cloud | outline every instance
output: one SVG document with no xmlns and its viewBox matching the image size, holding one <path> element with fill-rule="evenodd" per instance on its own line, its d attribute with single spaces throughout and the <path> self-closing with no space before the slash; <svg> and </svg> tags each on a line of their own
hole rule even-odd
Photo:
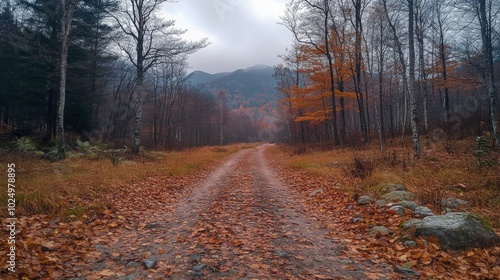
<svg viewBox="0 0 500 280">
<path fill-rule="evenodd" d="M 192 70 L 200 70 L 212 73 L 230 71 L 258 64 L 264 64 L 273 65 L 279 62 L 278 55 L 285 52 L 285 48 L 291 45 L 292 37 L 288 30 L 277 23 L 285 7 L 286 0 L 181 0 L 176 3 L 167 3 L 163 8 L 162 14 L 168 19 L 175 19 L 177 28 L 188 29 L 185 38 L 189 40 L 198 40 L 207 36 L 212 44 L 206 48 L 192 55 L 189 60 Z"/>
</svg>

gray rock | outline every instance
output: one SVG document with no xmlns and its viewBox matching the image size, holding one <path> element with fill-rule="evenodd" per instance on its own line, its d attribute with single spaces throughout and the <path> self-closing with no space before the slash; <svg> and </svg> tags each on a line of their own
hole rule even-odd
<svg viewBox="0 0 500 280">
<path fill-rule="evenodd" d="M 383 207 L 387 205 L 387 201 L 385 200 L 379 199 L 381 200 L 377 200 L 375 203 L 376 206 L 379 207 Z"/>
<path fill-rule="evenodd" d="M 346 207 L 347 210 L 354 210 L 354 205 L 350 204 L 349 203 Z"/>
<path fill-rule="evenodd" d="M 365 220 L 363 218 L 357 217 L 352 219 L 352 223 L 357 223 L 362 222 Z"/>
<path fill-rule="evenodd" d="M 199 264 L 198 264 L 194 266 L 193 265 L 193 270 L 196 271 L 201 271 L 204 267 L 205 269 L 206 265 L 202 263 L 201 263 Z"/>
<path fill-rule="evenodd" d="M 205 275 L 202 272 L 198 271 L 194 271 L 188 274 L 188 275 L 192 277 L 193 278 L 201 278 Z"/>
<path fill-rule="evenodd" d="M 135 274 L 131 274 L 126 276 L 120 279 L 125 280 L 132 280 L 139 279 L 139 277 L 134 273 Z"/>
<path fill-rule="evenodd" d="M 125 266 L 126 268 L 135 267 L 139 266 L 140 265 L 139 263 L 134 261 L 132 261 L 128 262 Z"/>
<path fill-rule="evenodd" d="M 500 243 L 500 237 L 494 232 L 483 224 L 480 219 L 468 213 L 461 212 L 459 213 L 449 213 L 445 215 L 435 216 L 431 216 L 424 218 L 421 224 L 416 228 L 415 235 L 418 236 L 428 237 L 432 236 L 438 239 L 440 245 L 446 248 L 458 250 L 467 249 L 478 247 L 489 247 Z"/>
<path fill-rule="evenodd" d="M 202 255 L 200 254 L 191 254 L 189 257 L 189 262 L 191 263 L 195 263 L 201 261 L 202 257 Z"/>
<path fill-rule="evenodd" d="M 373 200 L 370 196 L 362 195 L 364 196 L 360 196 L 357 200 L 357 205 L 361 205 L 359 206 L 370 204 Z"/>
<path fill-rule="evenodd" d="M 106 266 L 106 264 L 102 261 L 99 262 L 94 264 L 92 268 L 94 269 L 94 271 L 100 270 L 104 270 Z"/>
<path fill-rule="evenodd" d="M 395 191 L 406 191 L 407 189 L 404 185 L 391 183 L 390 183 L 383 185 L 381 189 L 384 193 L 389 193 Z"/>
<path fill-rule="evenodd" d="M 406 247 L 412 248 L 417 247 L 417 243 L 414 241 L 408 240 L 406 241 L 402 244 Z"/>
<path fill-rule="evenodd" d="M 416 208 L 420 206 L 419 204 L 413 201 L 403 200 L 404 201 L 400 201 L 399 204 L 405 208 L 409 209 L 413 211 L 415 211 Z"/>
<path fill-rule="evenodd" d="M 400 215 L 404 215 L 404 208 L 402 206 L 398 205 L 395 205 L 391 207 L 388 210 L 389 213 L 395 213 Z"/>
<path fill-rule="evenodd" d="M 156 266 L 157 262 L 157 259 L 153 257 L 150 258 L 142 261 L 142 265 L 143 265 L 145 269 L 150 269 Z"/>
<path fill-rule="evenodd" d="M 441 202 L 441 205 L 446 208 L 455 209 L 461 206 L 469 204 L 467 203 L 469 202 L 456 198 L 443 198 Z"/>
<path fill-rule="evenodd" d="M 403 229 L 409 230 L 407 229 L 409 229 L 418 227 L 422 222 L 422 220 L 418 219 L 412 219 L 408 221 L 401 225 Z"/>
<path fill-rule="evenodd" d="M 418 216 L 424 217 L 433 216 L 435 215 L 432 210 L 427 207 L 423 206 L 419 206 L 414 210 L 414 214 Z"/>
<path fill-rule="evenodd" d="M 341 264 L 352 264 L 356 263 L 352 260 L 347 258 L 344 258 L 339 261 Z"/>
<path fill-rule="evenodd" d="M 390 201 L 397 202 L 407 200 L 414 200 L 416 199 L 416 195 L 414 193 L 406 191 L 394 191 L 383 195 L 383 199 Z"/>
<path fill-rule="evenodd" d="M 376 226 L 371 229 L 370 234 L 377 236 L 379 235 L 384 236 L 391 234 L 392 232 L 391 230 L 383 226 Z"/>
<path fill-rule="evenodd" d="M 309 195 L 309 197 L 311 197 L 315 196 L 320 193 L 323 193 L 324 191 L 324 189 L 322 188 L 320 189 L 319 189 L 312 191 Z"/>
<path fill-rule="evenodd" d="M 291 255 L 286 252 L 281 250 L 276 250 L 275 253 L 277 256 L 285 258 L 289 258 L 290 256 Z"/>
<path fill-rule="evenodd" d="M 418 277 L 421 275 L 418 272 L 411 269 L 406 268 L 401 266 L 396 266 L 395 269 L 396 272 L 403 274 L 409 277 Z"/>
<path fill-rule="evenodd" d="M 149 223 L 145 226 L 148 230 L 149 229 L 159 228 L 160 226 L 160 224 L 159 223 L 151 222 L 153 223 Z"/>
</svg>

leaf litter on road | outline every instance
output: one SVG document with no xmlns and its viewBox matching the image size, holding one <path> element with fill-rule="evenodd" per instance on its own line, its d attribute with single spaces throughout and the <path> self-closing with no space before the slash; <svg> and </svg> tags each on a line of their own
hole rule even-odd
<svg viewBox="0 0 500 280">
<path fill-rule="evenodd" d="M 60 279 L 69 278 L 92 279 L 136 279 L 177 277 L 177 279 L 204 278 L 235 279 L 399 279 L 403 276 L 394 271 L 395 265 L 419 271 L 426 278 L 491 279 L 499 275 L 500 249 L 475 249 L 463 254 L 442 251 L 436 244 L 417 240 L 417 248 L 408 248 L 401 245 L 401 235 L 369 236 L 369 225 L 385 225 L 394 232 L 400 233 L 399 224 L 404 220 L 401 216 L 389 214 L 375 207 L 357 207 L 351 197 L 340 190 L 335 183 L 324 178 L 287 168 L 266 154 L 266 146 L 245 150 L 234 155 L 210 174 L 153 177 L 141 183 L 121 186 L 117 191 L 106 195 L 112 207 L 96 214 L 65 221 L 51 220 L 48 216 L 38 215 L 19 218 L 18 247 L 18 268 L 15 276 L 2 271 L 2 279 Z M 158 261 L 148 269 L 141 263 L 152 258 Z M 363 217 L 363 223 L 351 223 L 352 216 Z M 0 249 L 2 264 L 6 264 L 4 249 Z M 312 197 L 310 192 L 320 189 Z"/>
</svg>

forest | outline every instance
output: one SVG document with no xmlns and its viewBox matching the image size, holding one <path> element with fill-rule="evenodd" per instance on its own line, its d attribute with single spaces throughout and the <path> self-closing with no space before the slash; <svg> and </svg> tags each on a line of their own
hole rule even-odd
<svg viewBox="0 0 500 280">
<path fill-rule="evenodd" d="M 356 0 L 322 1 L 290 0 L 280 23 L 287 27 L 296 41 L 282 57 L 283 62 L 275 67 L 282 108 L 288 123 L 288 141 L 292 143 L 311 143 L 324 142 L 338 145 L 367 143 L 377 139 L 383 152 L 387 140 L 412 135 L 414 156 L 422 154 L 421 138 L 434 138 L 445 141 L 477 136 L 493 145 L 499 145 L 498 94 L 495 83 L 498 78 L 498 60 L 500 45 L 498 29 L 500 5 L 499 1 L 483 0 L 434 1 L 426 0 Z"/>
<path fill-rule="evenodd" d="M 23 0 L 19 1 L 1 1 L 0 6 L 0 45 L 0 120 L 2 125 L 0 135 L 4 143 L 14 141 L 40 145 L 50 152 L 57 149 L 57 157 L 64 157 L 66 148 L 75 146 L 76 140 L 118 148 L 126 147 L 137 153 L 141 147 L 171 149 L 221 144 L 221 121 L 230 128 L 225 100 L 186 82 L 188 66 L 186 61 L 189 55 L 210 44 L 207 40 L 188 41 L 181 38 L 186 31 L 175 26 L 175 22 L 159 16 L 163 5 L 170 1 L 133 0 L 129 1 L 103 0 Z M 230 135 L 227 141 L 241 141 L 238 136 Z"/>
<path fill-rule="evenodd" d="M 162 15 L 177 0 L 1 0 L 0 5 L 0 162 L 4 162 L 0 180 L 6 188 L 0 193 L 1 219 L 6 220 L 0 243 L 0 279 L 500 279 L 500 172 L 499 95 L 496 83 L 500 74 L 500 0 L 283 0 L 251 2 L 257 7 L 287 2 L 277 24 L 294 40 L 273 67 L 260 64 L 224 73 L 189 72 L 192 55 L 212 44 L 209 39 L 187 40 L 189 32 Z M 206 4 L 225 9 L 228 19 L 266 18 L 255 11 L 247 12 L 250 1 L 217 1 L 188 4 L 189 11 L 205 12 Z M 272 43 L 258 40 L 264 52 Z M 219 13 L 217 28 L 225 24 Z M 233 48 L 235 38 L 227 36 Z"/>
<path fill-rule="evenodd" d="M 287 28 L 295 42 L 281 57 L 283 62 L 274 66 L 280 111 L 271 110 L 274 115 L 267 118 L 277 123 L 258 122 L 242 115 L 246 110 L 231 110 L 227 103 L 227 91 L 208 92 L 206 88 L 188 83 L 188 56 L 209 45 L 208 38 L 197 41 L 183 40 L 186 31 L 175 26 L 175 21 L 157 16 L 167 0 L 133 0 L 127 1 L 105 0 L 23 0 L 2 2 L 0 18 L 0 68 L 0 135 L 5 142 L 28 137 L 64 156 L 66 147 L 74 145 L 76 140 L 103 143 L 115 148 L 126 147 L 137 154 L 141 148 L 171 149 L 249 141 L 249 134 L 275 133 L 273 140 L 295 144 L 306 143 L 325 143 L 333 145 L 363 145 L 377 140 L 383 152 L 387 140 L 411 135 L 415 157 L 421 154 L 422 137 L 444 140 L 478 137 L 490 146 L 499 146 L 499 109 L 496 85 L 500 45 L 498 29 L 500 4 L 491 0 L 430 1 L 362 0 L 321 1 L 289 0 L 279 23 Z M 244 134 L 240 132 L 241 122 L 250 123 Z"/>
</svg>

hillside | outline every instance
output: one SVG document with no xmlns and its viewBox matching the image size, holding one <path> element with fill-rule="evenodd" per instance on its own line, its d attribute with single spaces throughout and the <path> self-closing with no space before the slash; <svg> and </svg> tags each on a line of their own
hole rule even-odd
<svg viewBox="0 0 500 280">
<path fill-rule="evenodd" d="M 196 71 L 189 74 L 188 81 L 193 85 L 202 86 L 214 94 L 219 90 L 225 90 L 227 97 L 229 106 L 234 109 L 242 107 L 247 108 L 254 108 L 259 107 L 273 103 L 276 99 L 276 95 L 275 88 L 276 82 L 273 76 L 274 70 L 272 67 L 265 65 L 256 65 L 243 69 L 239 69 L 233 72 L 211 74 L 201 71 Z"/>
</svg>

